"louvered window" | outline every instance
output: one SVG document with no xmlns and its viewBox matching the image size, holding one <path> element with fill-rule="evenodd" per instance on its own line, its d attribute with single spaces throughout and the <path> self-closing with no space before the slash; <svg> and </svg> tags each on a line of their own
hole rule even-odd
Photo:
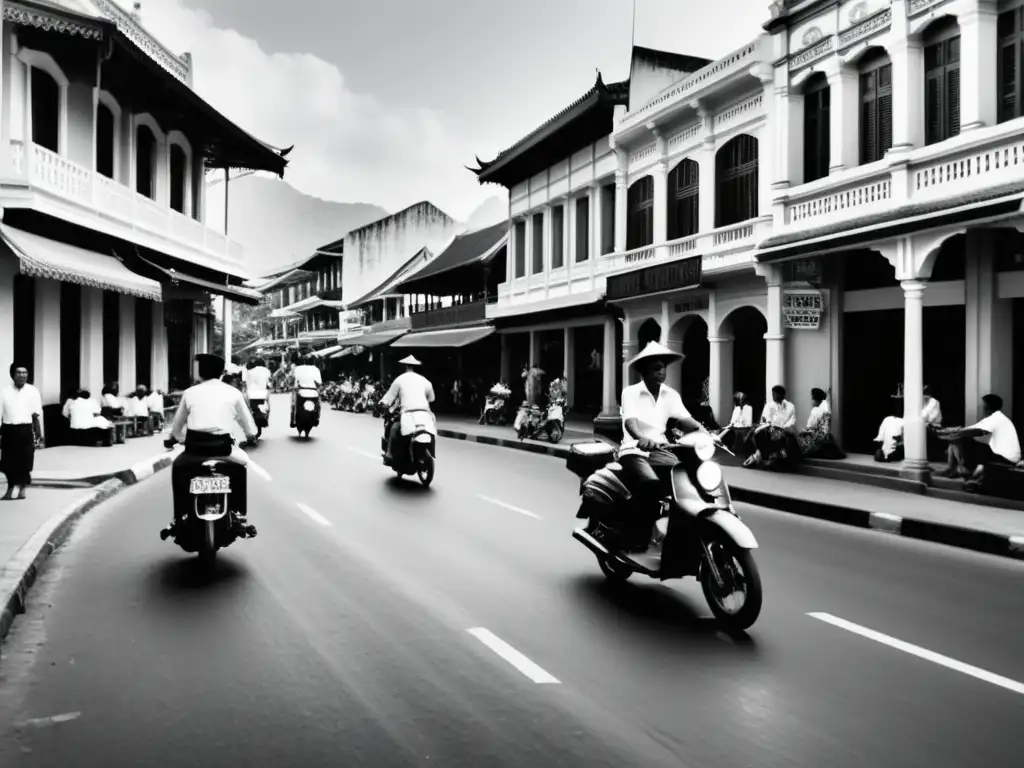
<svg viewBox="0 0 1024 768">
<path fill-rule="evenodd" d="M 754 137 L 743 134 L 732 139 L 719 150 L 716 156 L 716 199 L 715 222 L 716 227 L 723 227 L 758 217 L 758 142 Z"/>
<path fill-rule="evenodd" d="M 1021 105 L 1023 92 L 1021 72 L 1024 67 L 1024 7 L 1019 7 L 1000 14 L 998 18 L 998 69 L 999 121 L 1004 122 L 1024 115 Z"/>
<path fill-rule="evenodd" d="M 668 224 L 667 238 L 671 240 L 697 234 L 699 230 L 699 163 L 689 159 L 684 159 L 670 173 L 668 179 Z"/>
<path fill-rule="evenodd" d="M 551 265 L 552 269 L 557 269 L 564 266 L 564 218 L 565 206 L 558 206 L 551 209 Z"/>
<path fill-rule="evenodd" d="M 533 229 L 532 274 L 538 274 L 544 271 L 544 215 L 541 213 L 533 216 L 532 223 Z"/>
<path fill-rule="evenodd" d="M 943 141 L 960 133 L 960 39 L 958 27 L 954 24 L 939 35 L 928 37 L 925 42 L 925 115 L 926 143 L 931 144 Z"/>
<path fill-rule="evenodd" d="M 515 278 L 520 278 L 526 276 L 526 247 L 527 227 L 525 221 L 517 221 L 515 224 L 515 269 L 514 274 Z"/>
<path fill-rule="evenodd" d="M 860 80 L 861 110 L 860 121 L 860 160 L 862 164 L 878 161 L 883 158 L 886 152 L 892 145 L 892 67 L 887 55 L 872 59 L 861 73 Z"/>
<path fill-rule="evenodd" d="M 647 176 L 634 183 L 628 190 L 628 202 L 627 249 L 631 250 L 649 245 L 653 242 L 653 190 L 654 182 L 653 177 Z"/>
<path fill-rule="evenodd" d="M 830 89 L 826 78 L 822 74 L 813 78 L 804 91 L 804 183 L 828 176 L 830 164 Z"/>
<path fill-rule="evenodd" d="M 586 197 L 581 197 L 576 199 L 575 218 L 576 235 L 575 250 L 575 261 L 580 262 L 587 261 L 589 257 L 590 209 L 589 202 L 591 201 Z"/>
</svg>

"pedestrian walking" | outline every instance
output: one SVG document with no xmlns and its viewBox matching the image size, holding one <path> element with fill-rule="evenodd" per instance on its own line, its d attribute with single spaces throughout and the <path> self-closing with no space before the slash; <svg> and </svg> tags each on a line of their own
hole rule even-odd
<svg viewBox="0 0 1024 768">
<path fill-rule="evenodd" d="M 42 402 L 39 391 L 28 382 L 29 373 L 27 367 L 15 362 L 10 367 L 12 385 L 0 392 L 0 469 L 6 476 L 7 488 L 2 500 L 25 499 L 25 488 L 31 484 L 31 473 L 33 469 L 35 448 L 41 439 Z M 15 488 L 19 493 L 15 497 Z"/>
</svg>

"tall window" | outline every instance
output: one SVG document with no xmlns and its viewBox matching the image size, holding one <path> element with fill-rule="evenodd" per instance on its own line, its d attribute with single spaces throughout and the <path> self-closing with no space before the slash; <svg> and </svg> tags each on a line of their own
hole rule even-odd
<svg viewBox="0 0 1024 768">
<path fill-rule="evenodd" d="M 1018 7 L 999 14 L 998 20 L 998 67 L 999 121 L 1004 122 L 1024 115 L 1022 108 L 1022 80 L 1021 73 L 1024 63 L 1024 7 Z"/>
<path fill-rule="evenodd" d="M 668 175 L 668 207 L 667 238 L 672 240 L 697 234 L 699 230 L 699 164 L 695 161 L 685 158 Z"/>
<path fill-rule="evenodd" d="M 156 139 L 149 127 L 141 124 L 137 129 L 136 136 L 136 191 L 154 200 L 156 196 Z"/>
<path fill-rule="evenodd" d="M 830 88 L 826 77 L 820 73 L 813 76 L 804 89 L 804 182 L 810 182 L 828 176 L 830 163 Z"/>
<path fill-rule="evenodd" d="M 525 221 L 515 221 L 515 234 L 514 277 L 519 278 L 524 277 L 526 273 L 526 244 L 527 230 Z"/>
<path fill-rule="evenodd" d="M 616 202 L 615 185 L 602 185 L 600 194 L 601 214 L 600 253 L 603 255 L 612 253 L 615 247 L 615 236 L 616 218 L 615 214 Z"/>
<path fill-rule="evenodd" d="M 97 108 L 96 149 L 96 164 L 97 172 L 104 176 L 113 179 L 115 175 L 115 119 L 113 113 L 106 104 L 100 103 Z"/>
<path fill-rule="evenodd" d="M 170 202 L 171 208 L 181 213 L 185 212 L 187 168 L 187 157 L 183 148 L 176 144 L 171 144 L 169 153 L 170 167 Z"/>
<path fill-rule="evenodd" d="M 758 217 L 758 140 L 744 133 L 728 141 L 716 154 L 716 206 L 715 217 L 716 227 L 723 227 Z"/>
<path fill-rule="evenodd" d="M 565 206 L 557 206 L 552 209 L 551 214 L 551 239 L 552 269 L 556 269 L 564 266 L 564 220 Z"/>
<path fill-rule="evenodd" d="M 55 153 L 59 152 L 59 134 L 60 90 L 58 84 L 49 73 L 36 67 L 30 67 L 31 89 L 32 142 Z"/>
<path fill-rule="evenodd" d="M 627 227 L 627 249 L 629 250 L 649 245 L 653 242 L 653 218 L 654 184 L 653 176 L 646 176 L 633 184 L 628 190 L 627 197 L 628 220 Z"/>
<path fill-rule="evenodd" d="M 538 213 L 533 216 L 532 221 L 533 232 L 532 233 L 533 238 L 532 263 L 532 273 L 536 274 L 544 272 L 544 242 L 543 231 L 544 217 L 543 213 Z"/>
<path fill-rule="evenodd" d="M 931 26 L 925 38 L 925 115 L 926 143 L 931 144 L 943 141 L 960 133 L 960 41 L 959 28 L 955 21 L 951 19 L 946 22 L 941 21 Z"/>
<path fill-rule="evenodd" d="M 589 259 L 590 208 L 588 197 L 581 197 L 576 199 L 575 220 L 575 261 L 580 263 Z"/>
<path fill-rule="evenodd" d="M 860 83 L 861 112 L 860 117 L 860 160 L 862 164 L 874 162 L 883 158 L 886 152 L 892 145 L 892 69 L 890 59 L 884 52 L 877 52 L 866 60 L 861 70 Z"/>
</svg>

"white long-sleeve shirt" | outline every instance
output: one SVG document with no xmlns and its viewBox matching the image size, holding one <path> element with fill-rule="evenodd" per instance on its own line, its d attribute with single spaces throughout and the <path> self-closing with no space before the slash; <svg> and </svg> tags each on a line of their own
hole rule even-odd
<svg viewBox="0 0 1024 768">
<path fill-rule="evenodd" d="M 881 443 L 881 449 L 884 456 L 887 457 L 893 453 L 896 447 L 896 440 L 903 435 L 904 429 L 904 421 L 901 417 L 893 416 L 889 416 L 884 419 L 881 424 L 877 435 L 874 441 Z"/>
<path fill-rule="evenodd" d="M 807 431 L 814 431 L 825 419 L 831 415 L 831 410 L 830 406 L 826 400 L 811 410 L 805 429 Z"/>
<path fill-rule="evenodd" d="M 434 402 L 435 394 L 431 382 L 420 374 L 413 371 L 407 371 L 396 378 L 381 402 L 386 407 L 390 407 L 396 399 L 400 402 L 402 411 L 417 410 L 429 410 L 430 403 Z"/>
<path fill-rule="evenodd" d="M 257 429 L 250 410 L 241 393 L 235 388 L 217 379 L 205 381 L 186 390 L 183 394 L 171 431 L 173 437 L 179 442 L 184 442 L 187 431 L 191 431 L 218 434 L 236 435 L 239 428 L 248 436 L 256 435 Z"/>
<path fill-rule="evenodd" d="M 9 425 L 29 425 L 33 423 L 33 416 L 42 417 L 42 402 L 39 390 L 31 384 L 26 383 L 19 389 L 12 385 L 0 392 L 0 422 Z"/>
<path fill-rule="evenodd" d="M 787 431 L 792 431 L 796 422 L 796 410 L 794 404 L 784 399 L 780 404 L 773 401 L 768 402 L 765 406 L 762 415 L 762 422 L 771 426 L 777 427 Z"/>
<path fill-rule="evenodd" d="M 729 426 L 739 428 L 748 428 L 753 426 L 752 407 L 749 404 L 741 406 L 735 406 Z"/>
</svg>

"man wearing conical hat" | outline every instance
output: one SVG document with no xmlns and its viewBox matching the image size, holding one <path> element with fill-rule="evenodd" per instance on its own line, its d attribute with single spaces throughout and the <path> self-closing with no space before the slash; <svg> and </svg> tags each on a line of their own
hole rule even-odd
<svg viewBox="0 0 1024 768">
<path fill-rule="evenodd" d="M 405 367 L 405 371 L 396 378 L 380 403 L 386 408 L 390 408 L 397 398 L 403 413 L 410 411 L 430 411 L 430 405 L 436 398 L 431 382 L 417 371 L 421 364 L 412 354 L 399 361 Z M 384 458 L 384 464 L 390 464 L 393 459 L 393 447 L 395 440 L 401 435 L 401 419 L 396 419 L 389 432 L 387 451 Z"/>
<path fill-rule="evenodd" d="M 624 388 L 621 400 L 623 437 L 618 460 L 628 475 L 628 485 L 637 497 L 640 514 L 634 530 L 630 534 L 636 551 L 645 551 L 650 541 L 652 527 L 660 511 L 660 503 L 669 479 L 671 470 L 679 461 L 674 454 L 664 448 L 669 442 L 667 434 L 670 425 L 687 432 L 705 429 L 686 409 L 678 392 L 665 384 L 667 365 L 683 359 L 684 355 L 672 351 L 653 340 L 629 362 L 629 367 L 636 370 L 642 378 L 641 382 Z"/>
</svg>

